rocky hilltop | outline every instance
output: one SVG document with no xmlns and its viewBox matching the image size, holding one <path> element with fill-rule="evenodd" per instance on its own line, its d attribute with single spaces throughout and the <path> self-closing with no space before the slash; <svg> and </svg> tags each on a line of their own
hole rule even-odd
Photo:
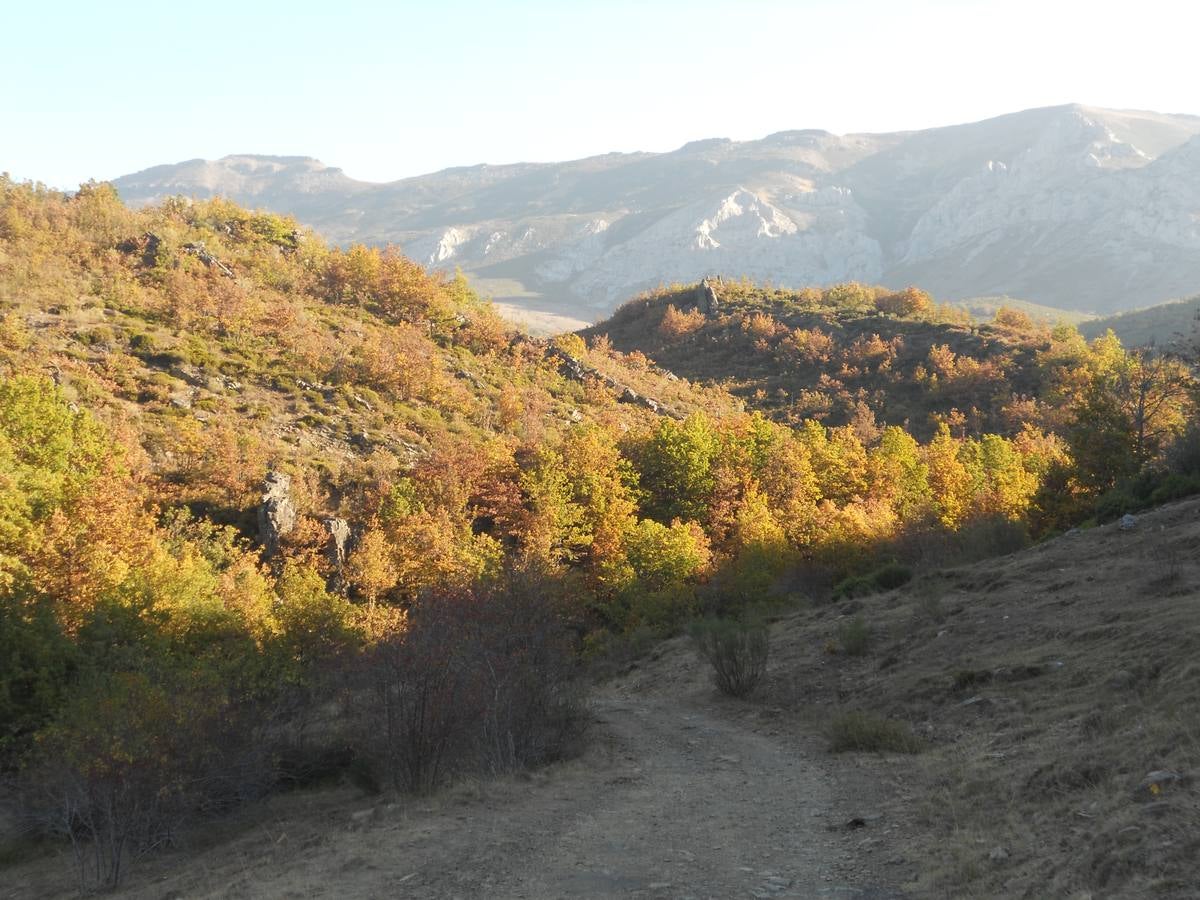
<svg viewBox="0 0 1200 900">
<path fill-rule="evenodd" d="M 674 280 L 694 281 L 706 274 L 745 275 L 787 286 L 858 280 L 895 286 L 916 283 L 945 299 L 1004 294 L 1062 308 L 1109 312 L 1194 293 L 1200 283 L 1200 117 L 1068 106 L 1030 110 L 971 124 L 902 133 L 837 135 L 814 130 L 781 132 L 757 141 L 708 140 L 690 143 L 671 153 L 610 154 L 566 163 L 468 167 L 384 184 L 363 183 L 309 158 L 245 156 L 160 166 L 116 180 L 125 200 L 143 204 L 171 194 L 228 196 L 240 202 L 291 213 L 336 241 L 395 242 L 426 265 L 463 268 L 484 290 L 519 306 L 594 320 L 636 291 Z"/>
</svg>

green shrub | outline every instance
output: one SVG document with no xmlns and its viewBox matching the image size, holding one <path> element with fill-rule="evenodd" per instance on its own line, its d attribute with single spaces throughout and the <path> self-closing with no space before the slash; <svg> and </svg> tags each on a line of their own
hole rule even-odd
<svg viewBox="0 0 1200 900">
<path fill-rule="evenodd" d="M 865 574 L 848 577 L 834 586 L 833 601 L 857 598 L 897 588 L 909 582 L 913 576 L 911 568 L 897 563 L 890 563 Z"/>
<path fill-rule="evenodd" d="M 136 354 L 147 353 L 153 353 L 156 348 L 155 342 L 152 336 L 144 333 L 136 333 L 130 336 L 128 344 L 131 351 Z"/>
<path fill-rule="evenodd" d="M 1184 475 L 1173 473 L 1166 476 L 1150 495 L 1151 504 L 1158 505 L 1200 493 L 1200 476 L 1194 475 Z"/>
<path fill-rule="evenodd" d="M 713 618 L 694 623 L 690 631 L 699 655 L 713 667 L 715 685 L 725 694 L 736 697 L 746 696 L 759 684 L 765 672 L 769 648 L 769 631 L 767 625 L 758 618 L 735 620 Z"/>
<path fill-rule="evenodd" d="M 911 581 L 913 574 L 911 568 L 896 563 L 892 563 L 882 567 L 874 572 L 872 577 L 877 587 L 881 590 L 893 590 Z"/>
<path fill-rule="evenodd" d="M 924 748 L 924 742 L 914 734 L 906 724 L 864 711 L 847 711 L 835 715 L 830 724 L 831 751 L 836 752 L 856 751 L 861 752 L 875 752 L 916 753 Z"/>
<path fill-rule="evenodd" d="M 866 654 L 871 643 L 871 631 L 862 616 L 855 616 L 854 618 L 841 624 L 838 629 L 838 640 L 845 654 L 852 656 L 861 656 Z"/>
</svg>

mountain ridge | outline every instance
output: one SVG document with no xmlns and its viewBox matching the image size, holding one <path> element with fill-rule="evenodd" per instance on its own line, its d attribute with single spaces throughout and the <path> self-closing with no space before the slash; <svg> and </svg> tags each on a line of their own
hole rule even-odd
<svg viewBox="0 0 1200 900">
<path fill-rule="evenodd" d="M 479 289 L 519 308 L 595 320 L 632 294 L 672 281 L 688 282 L 715 272 L 795 286 L 857 280 L 895 287 L 917 283 L 948 300 L 1003 293 L 1051 306 L 1105 313 L 1195 293 L 1200 276 L 1200 117 L 1067 105 L 1014 112 L 978 122 L 911 131 L 838 135 L 814 129 L 777 132 L 759 140 L 704 139 L 665 153 L 608 153 L 565 162 L 530 162 L 462 167 L 381 183 L 361 181 L 309 157 L 236 155 L 144 170 L 113 182 L 124 199 L 137 205 L 175 194 L 205 197 L 217 194 L 295 215 L 336 242 L 395 243 L 424 264 L 463 270 Z"/>
</svg>

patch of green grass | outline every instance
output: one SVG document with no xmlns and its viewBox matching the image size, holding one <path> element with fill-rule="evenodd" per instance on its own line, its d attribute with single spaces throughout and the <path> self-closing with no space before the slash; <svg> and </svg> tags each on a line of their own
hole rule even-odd
<svg viewBox="0 0 1200 900">
<path fill-rule="evenodd" d="M 830 722 L 831 751 L 838 752 L 918 753 L 925 748 L 925 742 L 918 738 L 905 723 L 880 716 L 866 711 L 852 710 L 836 714 Z"/>
<path fill-rule="evenodd" d="M 850 656 L 865 656 L 870 647 L 872 641 L 871 630 L 861 615 L 858 615 L 848 621 L 842 623 L 837 630 L 838 641 L 844 653 Z"/>
</svg>

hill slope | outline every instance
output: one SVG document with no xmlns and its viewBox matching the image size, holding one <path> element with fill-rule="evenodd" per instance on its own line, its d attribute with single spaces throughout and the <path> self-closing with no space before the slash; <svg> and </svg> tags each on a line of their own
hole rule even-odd
<svg viewBox="0 0 1200 900">
<path fill-rule="evenodd" d="M 1038 360 L 1052 345 L 1051 330 L 1016 313 L 1015 324 L 974 324 L 963 310 L 934 304 L 922 292 L 912 292 L 926 307 L 907 315 L 882 313 L 876 303 L 887 304 L 889 292 L 856 284 L 792 291 L 727 281 L 715 284 L 717 308 L 704 313 L 700 287 L 679 287 L 652 293 L 623 305 L 612 317 L 579 333 L 590 340 L 601 339 L 622 352 L 639 352 L 694 382 L 719 385 L 779 421 L 796 424 L 813 417 L 829 425 L 853 424 L 869 433 L 876 424 L 903 425 L 915 434 L 929 436 L 940 421 L 958 421 L 974 434 L 990 431 L 1015 433 L 1023 421 L 1038 422 L 1037 401 L 1047 392 L 1048 380 Z"/>
<path fill-rule="evenodd" d="M 1200 519 L 1200 502 L 1190 501 L 1149 512 L 1127 531 L 1115 525 L 1065 536 L 1011 556 L 934 572 L 900 590 L 830 606 L 819 596 L 812 607 L 781 615 L 774 625 L 766 685 L 745 704 L 718 696 L 686 638 L 666 642 L 595 693 L 594 748 L 584 757 L 523 780 L 461 785 L 449 796 L 410 806 L 369 798 L 349 786 L 314 793 L 286 795 L 201 839 L 196 847 L 154 861 L 130 880 L 129 896 L 251 894 L 374 897 L 402 882 L 412 897 L 443 897 L 451 893 L 500 897 L 606 897 L 622 891 L 807 897 L 844 892 L 871 897 L 1193 897 L 1195 855 L 1200 849 L 1200 801 L 1195 780 L 1200 754 L 1196 728 Z M 922 753 L 830 755 L 827 734 L 850 711 L 888 717 L 926 742 Z M 15 898 L 58 896 L 71 886 L 63 858 L 30 860 L 11 870 Z M 840 648 L 839 630 L 859 615 L 871 633 L 865 654 L 851 657 Z"/>
<path fill-rule="evenodd" d="M 1090 337 L 1100 335 L 1111 328 L 1127 347 L 1152 345 L 1163 348 L 1195 346 L 1197 338 L 1197 323 L 1200 318 L 1200 295 L 1192 298 L 1174 301 L 1088 321 L 1080 326 L 1081 332 Z"/>
<path fill-rule="evenodd" d="M 1200 283 L 1200 238 L 1195 217 L 1200 205 L 1200 118 L 1068 106 L 1030 110 L 972 124 L 914 132 L 838 136 L 821 131 L 788 131 L 750 142 L 698 141 L 669 153 L 612 154 L 564 163 L 470 167 L 382 184 L 359 183 L 311 159 L 242 156 L 157 167 L 116 180 L 124 199 L 143 204 L 175 193 L 205 197 L 220 192 L 244 203 L 291 213 L 338 241 L 396 242 L 424 265 L 464 268 L 483 291 L 522 308 L 554 312 L 592 321 L 610 311 L 620 299 L 664 281 L 690 281 L 717 271 L 795 286 L 857 280 L 900 287 L 914 282 L 949 300 L 1003 293 L 1053 307 L 1108 312 L 1192 293 Z"/>
</svg>

